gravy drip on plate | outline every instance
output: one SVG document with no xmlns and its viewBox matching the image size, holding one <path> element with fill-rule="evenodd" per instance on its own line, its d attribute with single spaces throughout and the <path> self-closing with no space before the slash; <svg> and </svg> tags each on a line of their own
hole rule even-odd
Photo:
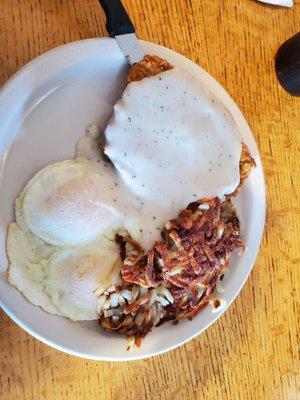
<svg viewBox="0 0 300 400">
<path fill-rule="evenodd" d="M 117 197 L 116 206 L 124 209 L 125 200 L 130 209 L 125 217 L 138 220 L 142 235 L 140 242 L 146 248 L 151 247 L 155 241 L 160 239 L 160 232 L 166 221 L 173 218 L 191 202 L 201 198 L 217 196 L 221 198 L 226 194 L 233 192 L 239 183 L 239 161 L 241 153 L 241 139 L 235 122 L 226 107 L 193 77 L 182 70 L 174 69 L 127 85 L 122 97 L 114 107 L 114 112 L 105 132 L 106 143 L 105 152 L 115 167 L 114 173 L 119 189 L 113 193 Z M 77 145 L 77 155 L 93 159 L 96 153 L 86 150 L 96 148 L 91 142 L 96 140 L 96 135 L 89 135 Z"/>
</svg>

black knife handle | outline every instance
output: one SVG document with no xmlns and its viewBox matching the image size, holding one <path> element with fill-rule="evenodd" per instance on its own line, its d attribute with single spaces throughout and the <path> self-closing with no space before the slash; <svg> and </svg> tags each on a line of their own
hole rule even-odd
<svg viewBox="0 0 300 400">
<path fill-rule="evenodd" d="M 120 0 L 99 0 L 100 3 L 105 13 L 106 17 L 106 28 L 109 35 L 111 37 L 118 35 L 133 33 L 136 31 L 125 9 Z"/>
</svg>

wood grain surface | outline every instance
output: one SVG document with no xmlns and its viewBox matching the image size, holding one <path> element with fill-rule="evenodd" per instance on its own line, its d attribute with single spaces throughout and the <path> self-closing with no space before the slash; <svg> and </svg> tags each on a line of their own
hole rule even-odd
<svg viewBox="0 0 300 400">
<path fill-rule="evenodd" d="M 161 44 L 183 54 L 203 67 L 225 87 L 245 114 L 260 148 L 266 175 L 268 208 L 265 235 L 253 272 L 236 301 L 220 319 L 202 335 L 178 349 L 145 361 L 118 363 L 88 361 L 63 354 L 37 341 L 17 326 L 2 311 L 0 326 L 0 398 L 4 400 L 78 399 L 82 400 L 165 399 L 179 400 L 200 399 L 234 400 L 239 399 L 300 400 L 299 377 L 299 309 L 300 213 L 300 99 L 290 97 L 277 83 L 274 72 L 274 54 L 281 43 L 300 30 L 300 4 L 299 0 L 291 10 L 263 5 L 250 0 L 123 0 L 125 5 L 135 24 L 140 38 Z M 40 54 L 62 44 L 75 40 L 106 35 L 104 16 L 96 0 L 0 0 L 0 84 L 4 82 L 23 65 Z"/>
</svg>

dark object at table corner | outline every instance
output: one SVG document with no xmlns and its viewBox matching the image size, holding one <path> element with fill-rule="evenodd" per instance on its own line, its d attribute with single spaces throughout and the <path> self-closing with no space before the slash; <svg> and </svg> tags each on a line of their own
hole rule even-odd
<svg viewBox="0 0 300 400">
<path fill-rule="evenodd" d="M 99 0 L 100 3 L 105 13 L 107 22 L 106 23 L 106 28 L 108 33 L 110 37 L 115 37 L 113 36 L 135 33 L 135 29 L 125 9 L 120 0 Z"/>
<path fill-rule="evenodd" d="M 275 60 L 275 66 L 277 77 L 280 83 L 285 90 L 290 94 L 294 96 L 300 96 L 300 32 L 298 32 L 281 45 L 277 52 Z"/>
</svg>

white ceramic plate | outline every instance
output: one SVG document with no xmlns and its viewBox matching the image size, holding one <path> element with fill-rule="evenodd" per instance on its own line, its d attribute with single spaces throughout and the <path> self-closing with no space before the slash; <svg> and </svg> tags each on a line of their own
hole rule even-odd
<svg viewBox="0 0 300 400">
<path fill-rule="evenodd" d="M 30 303 L 14 288 L 10 286 L 6 280 L 7 259 L 5 249 L 7 225 L 13 218 L 13 207 L 14 199 L 32 175 L 49 163 L 73 157 L 75 144 L 78 138 L 82 136 L 88 124 L 95 123 L 104 126 L 112 110 L 112 106 L 120 96 L 126 83 L 126 62 L 114 39 L 92 39 L 72 43 L 55 49 L 39 57 L 28 64 L 9 80 L 0 92 L 0 189 L 1 193 L 0 214 L 0 304 L 6 313 L 19 325 L 28 332 L 45 343 L 65 352 L 87 358 L 101 360 L 130 360 L 144 358 L 168 351 L 195 337 L 209 326 L 220 316 L 222 312 L 212 313 L 209 306 L 191 321 L 181 321 L 176 327 L 167 324 L 153 330 L 145 339 L 141 348 L 130 353 L 126 351 L 126 339 L 103 331 L 99 327 L 97 321 L 79 323 L 75 323 L 61 317 L 50 315 Z M 225 291 L 224 296 L 228 307 L 238 293 L 248 277 L 259 249 L 265 220 L 265 188 L 263 172 L 258 150 L 251 132 L 241 112 L 227 93 L 208 73 L 184 57 L 166 48 L 147 42 L 141 42 L 147 54 L 156 54 L 166 59 L 171 63 L 188 71 L 207 86 L 227 107 L 232 113 L 240 129 L 241 135 L 249 147 L 257 165 L 235 202 L 242 222 L 242 233 L 248 249 L 241 257 L 232 257 L 232 268 L 223 281 Z"/>
</svg>

